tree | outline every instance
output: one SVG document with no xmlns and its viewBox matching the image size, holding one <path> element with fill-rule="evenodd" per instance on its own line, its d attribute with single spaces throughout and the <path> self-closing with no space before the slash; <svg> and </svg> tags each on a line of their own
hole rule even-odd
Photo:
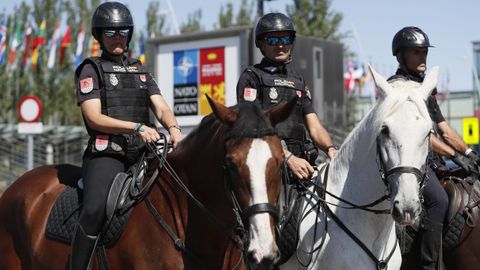
<svg viewBox="0 0 480 270">
<path fill-rule="evenodd" d="M 190 33 L 203 31 L 203 28 L 201 24 L 202 14 L 202 13 L 201 9 L 197 9 L 192 13 L 188 15 L 188 17 L 187 22 L 181 25 L 180 28 L 181 33 Z"/>
<path fill-rule="evenodd" d="M 235 22 L 233 21 L 234 15 L 233 9 L 233 5 L 231 2 L 226 4 L 225 9 L 223 5 L 221 7 L 219 18 L 218 26 L 220 29 L 225 28 L 236 26 L 249 26 L 253 25 L 255 15 L 253 11 L 254 7 L 254 1 L 252 0 L 247 3 L 247 0 L 242 0 L 238 14 L 236 15 Z"/>
<path fill-rule="evenodd" d="M 159 37 L 164 35 L 165 20 L 165 16 L 159 16 L 160 12 L 160 5 L 158 1 L 152 1 L 154 2 L 150 2 L 147 11 L 147 25 L 148 37 L 152 38 Z"/>
<path fill-rule="evenodd" d="M 331 0 L 294 0 L 294 5 L 287 5 L 287 14 L 293 19 L 297 33 L 302 35 L 324 39 L 338 42 L 342 39 L 348 36 L 348 33 L 339 33 L 340 24 L 343 18 L 342 14 L 334 11 L 330 11 Z"/>
</svg>

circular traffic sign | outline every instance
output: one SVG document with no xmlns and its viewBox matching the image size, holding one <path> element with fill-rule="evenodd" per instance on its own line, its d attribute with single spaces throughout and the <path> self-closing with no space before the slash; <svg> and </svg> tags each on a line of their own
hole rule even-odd
<svg viewBox="0 0 480 270">
<path fill-rule="evenodd" d="M 43 110 L 42 104 L 39 98 L 35 96 L 24 96 L 26 97 L 22 98 L 19 104 L 18 108 L 18 112 L 20 119 L 24 122 L 30 123 L 33 122 L 37 122 L 41 115 Z"/>
</svg>

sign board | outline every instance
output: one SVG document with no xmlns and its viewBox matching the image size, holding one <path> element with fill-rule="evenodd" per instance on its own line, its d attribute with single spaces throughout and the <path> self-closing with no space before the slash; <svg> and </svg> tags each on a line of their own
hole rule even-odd
<svg viewBox="0 0 480 270">
<path fill-rule="evenodd" d="M 29 123 L 37 122 L 39 119 L 42 113 L 43 109 L 42 104 L 39 98 L 35 96 L 25 96 L 25 97 L 21 99 L 18 108 L 18 114 L 22 122 Z"/>
<path fill-rule="evenodd" d="M 41 134 L 43 131 L 43 123 L 39 122 L 35 122 L 33 123 L 19 123 L 17 126 L 17 130 L 19 134 Z"/>
<path fill-rule="evenodd" d="M 236 104 L 236 84 L 240 75 L 240 36 L 227 36 L 218 38 L 190 41 L 182 41 L 158 45 L 157 58 L 156 77 L 163 96 L 171 108 L 178 121 L 179 125 L 183 127 L 192 127 L 198 124 L 202 117 L 211 113 L 211 109 L 206 98 L 206 94 L 217 102 L 229 106 Z"/>
<path fill-rule="evenodd" d="M 463 139 L 465 143 L 471 145 L 480 143 L 479 142 L 479 122 L 478 118 L 474 117 L 471 117 L 467 118 L 463 118 Z"/>
</svg>

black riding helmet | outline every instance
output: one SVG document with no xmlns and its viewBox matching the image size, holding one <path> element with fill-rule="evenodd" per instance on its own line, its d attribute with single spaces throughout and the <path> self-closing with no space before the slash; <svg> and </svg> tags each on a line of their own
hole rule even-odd
<svg viewBox="0 0 480 270">
<path fill-rule="evenodd" d="M 256 47 L 260 47 L 258 41 L 263 38 L 266 33 L 277 32 L 290 32 L 293 38 L 295 39 L 296 33 L 293 22 L 290 18 L 285 15 L 281 13 L 268 13 L 261 17 L 258 22 L 256 26 L 255 33 L 255 41 Z"/>
<path fill-rule="evenodd" d="M 98 6 L 95 11 L 92 17 L 92 34 L 99 42 L 103 46 L 101 43 L 101 32 L 103 29 L 114 28 L 130 28 L 127 45 L 127 49 L 133 34 L 134 23 L 131 14 L 129 10 L 126 6 L 121 3 L 117 2 L 105 2 Z"/>
<path fill-rule="evenodd" d="M 420 28 L 412 26 L 408 26 L 403 28 L 395 34 L 392 43 L 392 53 L 394 57 L 401 48 L 424 47 L 435 47 L 430 44 L 429 39 L 426 33 L 421 30 Z"/>
</svg>

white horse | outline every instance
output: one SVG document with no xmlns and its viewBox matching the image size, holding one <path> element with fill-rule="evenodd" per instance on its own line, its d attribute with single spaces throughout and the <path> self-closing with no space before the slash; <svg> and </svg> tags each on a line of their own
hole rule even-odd
<svg viewBox="0 0 480 270">
<path fill-rule="evenodd" d="M 421 211 L 420 192 L 426 172 L 426 161 L 430 146 L 429 136 L 432 126 L 425 101 L 436 85 L 438 66 L 429 70 L 422 84 L 410 81 L 398 80 L 390 84 L 380 75 L 370 68 L 379 93 L 377 103 L 346 139 L 335 157 L 329 165 L 326 188 L 326 208 L 318 195 L 308 195 L 299 229 L 299 241 L 297 252 L 281 269 L 297 269 L 346 270 L 401 269 L 401 255 L 395 232 L 395 222 L 402 224 L 412 224 Z M 356 208 L 351 210 L 352 205 L 361 206 L 371 211 Z M 376 211 L 383 213 L 372 213 Z"/>
</svg>

